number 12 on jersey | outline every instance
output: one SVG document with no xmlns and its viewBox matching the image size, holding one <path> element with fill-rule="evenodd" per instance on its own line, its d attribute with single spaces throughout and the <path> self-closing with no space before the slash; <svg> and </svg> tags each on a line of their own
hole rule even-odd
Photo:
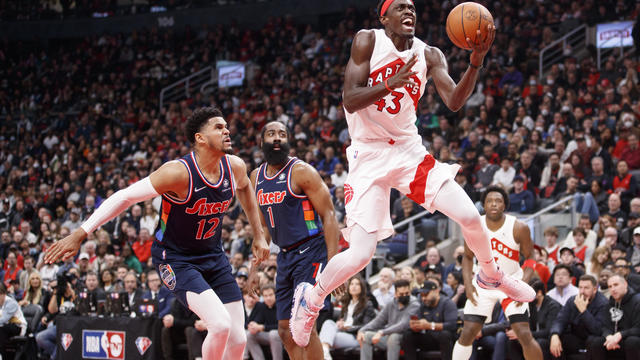
<svg viewBox="0 0 640 360">
<path fill-rule="evenodd" d="M 211 237 L 215 234 L 215 231 L 218 226 L 220 220 L 217 218 L 212 218 L 207 221 L 206 219 L 203 219 L 198 222 L 198 228 L 196 236 L 196 240 L 202 240 L 207 239 Z M 207 232 L 203 235 L 205 223 L 207 223 L 207 222 L 211 224 L 213 224 L 212 225 Z"/>
</svg>

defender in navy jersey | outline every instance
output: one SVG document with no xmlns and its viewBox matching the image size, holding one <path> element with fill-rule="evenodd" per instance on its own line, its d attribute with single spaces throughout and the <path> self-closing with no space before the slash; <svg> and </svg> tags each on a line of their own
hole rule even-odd
<svg viewBox="0 0 640 360">
<path fill-rule="evenodd" d="M 220 242 L 220 224 L 233 196 L 237 195 L 254 231 L 253 252 L 257 262 L 268 258 L 269 250 L 260 222 L 260 216 L 243 160 L 230 154 L 232 150 L 227 124 L 219 110 L 211 107 L 197 109 L 186 123 L 186 135 L 193 145 L 193 151 L 179 160 L 167 162 L 149 176 L 114 194 L 106 200 L 79 229 L 55 244 L 46 252 L 45 261 L 49 263 L 74 256 L 78 251 L 83 240 L 93 231 L 134 204 L 162 194 L 161 220 L 156 230 L 152 253 L 153 261 L 163 282 L 181 302 L 195 313 L 205 322 L 208 332 L 202 347 L 203 359 L 242 359 L 246 338 L 244 327 L 244 311 L 241 293 L 231 273 L 231 268 Z M 165 322 L 173 322 L 173 318 L 166 318 Z"/>
<path fill-rule="evenodd" d="M 265 234 L 282 249 L 277 258 L 276 299 L 279 334 L 291 359 L 323 359 L 322 345 L 314 329 L 309 345 L 303 348 L 296 345 L 289 331 L 289 323 L 295 287 L 302 282 L 315 283 L 315 277 L 327 262 L 337 251 L 339 233 L 332 200 L 328 189 L 315 169 L 301 160 L 289 156 L 288 130 L 281 122 L 270 122 L 262 129 L 262 147 L 266 162 L 252 172 L 251 177 L 260 210 Z"/>
</svg>

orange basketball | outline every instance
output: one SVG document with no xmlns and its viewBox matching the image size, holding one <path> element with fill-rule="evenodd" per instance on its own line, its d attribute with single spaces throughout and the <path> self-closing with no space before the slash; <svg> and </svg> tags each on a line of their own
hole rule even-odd
<svg viewBox="0 0 640 360">
<path fill-rule="evenodd" d="M 446 32 L 451 41 L 457 46 L 463 49 L 471 50 L 472 43 L 476 41 L 477 30 L 480 30 L 481 40 L 487 36 L 487 24 L 494 24 L 492 15 L 483 5 L 473 2 L 466 2 L 458 5 L 452 9 L 447 18 L 446 25 Z M 471 43 L 466 42 L 468 37 L 471 41 Z"/>
</svg>

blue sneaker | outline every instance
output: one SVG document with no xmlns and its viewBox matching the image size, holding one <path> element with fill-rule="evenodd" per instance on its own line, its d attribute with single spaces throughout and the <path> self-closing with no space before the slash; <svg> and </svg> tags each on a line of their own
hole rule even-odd
<svg viewBox="0 0 640 360">
<path fill-rule="evenodd" d="M 293 303 L 291 311 L 291 317 L 289 322 L 291 334 L 296 344 L 301 347 L 306 347 L 309 342 L 310 336 L 319 313 L 323 306 L 317 307 L 311 304 L 308 298 L 309 292 L 313 286 L 309 283 L 303 282 L 296 287 L 294 294 Z"/>
</svg>

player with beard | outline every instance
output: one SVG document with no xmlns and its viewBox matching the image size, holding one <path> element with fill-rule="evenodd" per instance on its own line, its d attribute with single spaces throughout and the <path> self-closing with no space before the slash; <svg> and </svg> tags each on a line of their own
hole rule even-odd
<svg viewBox="0 0 640 360">
<path fill-rule="evenodd" d="M 250 177 L 254 187 L 262 217 L 262 222 L 267 241 L 271 240 L 280 247 L 281 251 L 277 256 L 276 301 L 279 334 L 291 359 L 323 359 L 323 348 L 315 328 L 306 347 L 300 347 L 294 341 L 288 329 L 294 290 L 300 282 L 315 282 L 315 277 L 337 252 L 339 231 L 330 193 L 316 169 L 299 159 L 289 156 L 288 130 L 282 123 L 273 121 L 263 127 L 261 136 L 262 148 L 266 162 L 252 172 Z"/>
<path fill-rule="evenodd" d="M 260 217 L 255 198 L 252 193 L 244 162 L 236 156 L 230 155 L 232 147 L 226 122 L 218 108 L 206 107 L 196 110 L 186 123 L 185 133 L 193 147 L 193 151 L 179 159 L 167 162 L 147 177 L 113 194 L 75 231 L 48 249 L 45 258 L 46 263 L 51 264 L 61 258 L 65 260 L 75 255 L 86 236 L 134 204 L 162 195 L 161 215 L 151 250 L 153 262 L 165 286 L 174 293 L 177 299 L 205 322 L 207 333 L 202 346 L 203 359 L 209 360 L 228 359 L 242 359 L 246 340 L 242 294 L 231 272 L 231 268 L 221 243 L 221 223 L 228 207 L 236 193 L 253 229 L 253 254 L 260 262 L 268 257 L 269 251 L 260 222 Z"/>
</svg>

